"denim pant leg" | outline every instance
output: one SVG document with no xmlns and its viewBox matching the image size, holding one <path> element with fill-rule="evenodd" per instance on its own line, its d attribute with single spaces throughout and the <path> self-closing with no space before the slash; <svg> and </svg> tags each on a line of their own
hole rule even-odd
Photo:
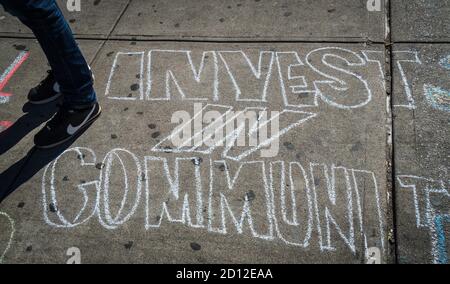
<svg viewBox="0 0 450 284">
<path fill-rule="evenodd" d="M 93 81 L 89 67 L 78 46 L 74 38 L 71 30 L 55 0 L 0 0 L 0 4 L 4 6 L 5 10 L 16 16 L 27 26 L 32 30 L 46 55 L 55 77 L 60 86 L 61 91 L 64 95 L 64 105 L 71 107 L 78 107 L 89 106 L 96 102 L 96 96 L 93 86 Z"/>
</svg>

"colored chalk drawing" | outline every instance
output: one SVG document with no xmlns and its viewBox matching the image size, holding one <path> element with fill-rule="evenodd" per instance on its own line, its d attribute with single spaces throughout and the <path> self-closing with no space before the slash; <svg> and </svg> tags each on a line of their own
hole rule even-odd
<svg viewBox="0 0 450 284">
<path fill-rule="evenodd" d="M 450 55 L 445 56 L 447 57 L 442 58 L 439 62 L 440 66 L 448 70 L 450 70 Z"/>
<path fill-rule="evenodd" d="M 450 91 L 442 88 L 431 85 L 425 84 L 424 87 L 424 94 L 427 102 L 434 108 L 441 111 L 450 112 Z"/>
<path fill-rule="evenodd" d="M 444 226 L 445 226 L 445 223 L 450 223 L 450 215 L 446 214 L 448 215 L 437 215 L 434 219 L 435 235 L 433 239 L 436 240 L 436 248 L 437 260 L 436 262 L 440 264 L 448 264 L 448 260 L 447 243 Z"/>
<path fill-rule="evenodd" d="M 8 127 L 12 126 L 13 123 L 10 121 L 0 121 L 0 129 L 3 129 L 1 128 L 5 129 L 10 128 Z"/>
<path fill-rule="evenodd" d="M 12 95 L 12 94 L 2 92 L 2 91 L 15 73 L 20 67 L 27 59 L 29 57 L 29 53 L 25 51 L 24 51 L 19 54 L 11 64 L 6 69 L 0 76 L 0 105 L 5 104 L 9 102 Z M 0 120 L 0 132 L 8 128 L 12 125 L 12 121 L 6 121 Z"/>
<path fill-rule="evenodd" d="M 422 177 L 409 175 L 400 175 L 396 177 L 401 190 L 409 190 L 412 194 L 416 219 L 416 228 L 427 230 L 430 236 L 431 246 L 431 253 L 434 263 L 448 263 L 448 255 L 446 249 L 447 243 L 447 238 L 444 227 L 446 223 L 450 222 L 448 212 L 445 214 L 445 208 L 450 200 L 450 195 L 445 181 Z M 432 195 L 438 196 L 443 201 L 440 206 L 432 203 L 431 199 Z"/>
<path fill-rule="evenodd" d="M 6 213 L 2 212 L 0 212 L 0 218 L 5 219 L 6 219 L 10 227 L 10 230 L 5 232 L 10 234 L 10 236 L 3 252 L 0 251 L 0 264 L 3 263 L 4 259 L 12 244 L 14 238 L 15 232 L 15 223 L 13 219 Z"/>
<path fill-rule="evenodd" d="M 6 94 L 2 92 L 2 91 L 14 74 L 27 59 L 29 57 L 29 53 L 25 51 L 24 51 L 19 54 L 11 64 L 11 65 L 7 67 L 7 68 L 0 77 L 0 103 L 7 103 L 11 94 Z"/>
</svg>

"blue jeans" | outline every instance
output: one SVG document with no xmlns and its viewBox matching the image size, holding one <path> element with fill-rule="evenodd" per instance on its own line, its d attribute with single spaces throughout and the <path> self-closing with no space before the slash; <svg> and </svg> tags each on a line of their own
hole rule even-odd
<svg viewBox="0 0 450 284">
<path fill-rule="evenodd" d="M 70 107 L 80 107 L 93 105 L 96 101 L 96 95 L 93 86 L 93 81 L 89 67 L 76 42 L 69 26 L 55 0 L 0 0 L 0 2 L 6 11 L 17 17 L 20 21 L 31 29 L 41 46 L 53 71 L 56 80 L 60 86 L 61 93 L 63 93 L 63 105 Z"/>
</svg>

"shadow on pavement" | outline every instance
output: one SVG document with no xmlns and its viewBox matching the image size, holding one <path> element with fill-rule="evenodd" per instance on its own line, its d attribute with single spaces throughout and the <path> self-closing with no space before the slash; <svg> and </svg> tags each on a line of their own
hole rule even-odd
<svg viewBox="0 0 450 284">
<path fill-rule="evenodd" d="M 49 163 L 55 159 L 74 143 L 91 125 L 89 125 L 72 139 L 52 149 L 39 149 L 33 146 L 26 155 L 0 174 L 0 203 L 23 184 L 29 180 Z M 57 109 L 56 103 L 44 106 L 31 106 L 27 103 L 23 109 L 26 114 L 19 119 L 9 128 L 0 134 L 0 155 L 4 154 L 29 133 L 53 116 Z"/>
<path fill-rule="evenodd" d="M 0 155 L 4 154 L 18 143 L 28 134 L 36 128 L 48 120 L 54 115 L 57 110 L 57 102 L 52 103 L 43 105 L 35 105 L 27 103 L 23 106 L 22 110 L 25 114 L 21 117 L 11 126 L 2 132 L 0 134 Z"/>
</svg>

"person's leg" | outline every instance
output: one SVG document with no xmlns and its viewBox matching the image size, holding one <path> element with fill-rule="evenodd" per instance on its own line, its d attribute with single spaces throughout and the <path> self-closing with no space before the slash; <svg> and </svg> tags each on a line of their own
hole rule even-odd
<svg viewBox="0 0 450 284">
<path fill-rule="evenodd" d="M 34 137 L 35 145 L 39 148 L 51 148 L 69 140 L 88 126 L 100 116 L 101 109 L 96 99 L 91 72 L 75 40 L 69 27 L 55 1 L 56 0 L 0 0 L 0 4 L 4 6 L 5 10 L 16 16 L 33 31 L 47 57 L 60 90 L 64 97 L 63 105 L 57 113 Z"/>
<path fill-rule="evenodd" d="M 54 77 L 59 84 L 61 93 L 64 95 L 64 105 L 67 107 L 80 108 L 89 107 L 96 103 L 96 96 L 93 86 L 93 81 L 91 72 L 88 65 L 81 52 L 74 38 L 71 30 L 55 0 L 0 0 L 0 3 L 4 6 L 5 10 L 16 16 L 33 31 L 43 50 L 46 55 L 53 72 Z"/>
</svg>

